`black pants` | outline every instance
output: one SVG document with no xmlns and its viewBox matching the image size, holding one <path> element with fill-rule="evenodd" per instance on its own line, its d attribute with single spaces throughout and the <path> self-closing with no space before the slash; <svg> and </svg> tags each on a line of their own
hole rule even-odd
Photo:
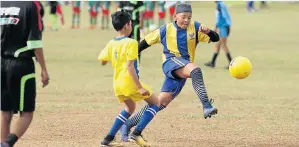
<svg viewBox="0 0 299 147">
<path fill-rule="evenodd" d="M 140 25 L 135 23 L 132 23 L 132 31 L 130 35 L 129 36 L 129 37 L 138 41 L 139 43 L 140 39 Z"/>
<path fill-rule="evenodd" d="M 23 59 L 21 58 L 1 58 L 1 111 L 8 111 L 16 113 L 18 112 L 33 112 L 35 109 L 36 87 L 35 74 L 35 67 L 32 58 Z"/>
<path fill-rule="evenodd" d="M 129 36 L 129 37 L 138 41 L 139 44 L 140 40 L 140 25 L 136 23 L 132 23 L 132 31 L 130 35 Z M 141 53 L 138 54 L 139 61 L 140 63 L 140 57 Z"/>
<path fill-rule="evenodd" d="M 55 4 L 51 4 L 50 7 L 50 14 L 56 14 L 57 10 L 57 5 Z"/>
</svg>

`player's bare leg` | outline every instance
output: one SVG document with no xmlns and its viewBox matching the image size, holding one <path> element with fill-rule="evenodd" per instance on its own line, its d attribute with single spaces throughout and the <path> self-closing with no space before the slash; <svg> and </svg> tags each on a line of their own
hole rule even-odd
<svg viewBox="0 0 299 147">
<path fill-rule="evenodd" d="M 163 105 L 165 109 L 166 105 L 167 107 L 168 105 L 173 99 L 173 94 L 170 92 L 160 92 L 159 96 L 158 97 L 160 105 Z"/>
<path fill-rule="evenodd" d="M 229 64 L 231 62 L 232 58 L 231 57 L 227 43 L 227 38 L 220 38 L 220 41 L 224 51 L 226 53 L 226 57 L 227 57 Z M 228 65 L 226 68 L 228 69 Z"/>
<path fill-rule="evenodd" d="M 222 44 L 221 41 L 217 41 L 219 42 L 215 43 L 214 51 L 213 55 L 212 60 L 204 64 L 206 66 L 213 68 L 215 67 L 215 64 L 217 57 L 219 54 L 221 47 Z M 213 30 L 218 33 L 219 33 L 219 30 L 216 28 Z"/>
<path fill-rule="evenodd" d="M 184 67 L 176 70 L 175 73 L 178 76 L 182 78 L 191 78 L 193 87 L 196 93 L 200 99 L 201 103 L 202 103 L 203 107 L 204 118 L 210 117 L 213 115 L 217 114 L 217 108 L 213 108 L 213 107 L 208 97 L 207 92 L 203 79 L 203 77 L 201 69 L 196 65 L 192 63 L 189 63 Z"/>
<path fill-rule="evenodd" d="M 134 102 L 130 99 L 124 101 L 125 107 L 125 109 L 130 115 L 133 114 L 136 108 L 136 103 Z"/>
<path fill-rule="evenodd" d="M 20 137 L 21 138 L 29 127 L 32 121 L 34 112 L 21 112 L 19 117 L 15 125 L 14 124 L 14 128 L 7 137 L 5 142 L 10 146 L 14 146 L 14 145 Z"/>
<path fill-rule="evenodd" d="M 222 43 L 220 41 L 216 43 L 215 46 L 215 50 L 213 54 L 212 60 L 204 64 L 206 66 L 213 68 L 215 67 L 215 63 L 218 55 L 220 51 Z"/>
<path fill-rule="evenodd" d="M 23 112 L 19 114 L 21 115 L 20 116 L 17 121 L 15 125 L 15 127 L 12 132 L 14 134 L 15 134 L 20 138 L 26 131 L 30 125 L 32 121 L 34 113 L 32 112 Z"/>
<path fill-rule="evenodd" d="M 3 143 L 6 139 L 10 132 L 10 126 L 13 114 L 11 112 L 7 112 L 1 111 L 1 143 Z"/>
</svg>

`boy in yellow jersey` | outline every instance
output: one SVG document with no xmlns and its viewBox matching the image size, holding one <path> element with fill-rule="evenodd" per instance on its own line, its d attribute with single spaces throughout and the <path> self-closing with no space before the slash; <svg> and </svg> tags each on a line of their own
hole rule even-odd
<svg viewBox="0 0 299 147">
<path fill-rule="evenodd" d="M 201 69 L 193 63 L 195 55 L 195 51 L 196 47 L 199 42 L 215 42 L 219 41 L 219 35 L 215 32 L 195 21 L 191 21 L 192 15 L 192 9 L 190 4 L 182 3 L 176 7 L 175 21 L 171 23 L 165 25 L 147 35 L 144 40 L 141 41 L 139 45 L 139 50 L 140 52 L 145 49 L 152 45 L 158 43 L 162 43 L 163 47 L 164 62 L 162 66 L 163 71 L 166 77 L 160 93 L 158 97 L 161 105 L 159 111 L 163 109 L 180 93 L 186 82 L 187 78 L 191 78 L 193 87 L 201 102 L 203 106 L 203 111 L 204 119 L 216 114 L 218 110 L 212 106 L 211 101 L 208 97 L 203 78 Z M 140 116 L 142 116 L 144 111 L 149 106 L 145 106 L 141 111 L 136 114 L 131 118 L 122 126 L 121 131 L 121 139 L 124 141 L 128 141 L 128 137 L 130 129 L 134 126 L 140 121 Z"/>
<path fill-rule="evenodd" d="M 138 42 L 135 40 L 128 37 L 132 30 L 130 13 L 119 11 L 112 15 L 112 22 L 114 29 L 118 32 L 118 36 L 109 42 L 106 46 L 101 52 L 98 58 L 104 66 L 110 60 L 114 69 L 114 82 L 113 80 L 115 96 L 117 96 L 120 102 L 123 102 L 125 105 L 125 109 L 117 116 L 115 121 L 113 125 L 108 134 L 101 143 L 102 146 L 112 146 L 114 142 L 115 135 L 120 128 L 125 122 L 133 113 L 135 109 L 135 102 L 142 100 L 145 100 L 149 105 L 149 107 L 144 114 L 141 120 L 137 125 L 134 131 L 131 135 L 133 140 L 135 140 L 138 145 L 146 147 L 150 145 L 145 141 L 141 135 L 142 132 L 148 123 L 152 120 L 156 113 L 159 109 L 159 102 L 156 96 L 152 92 L 150 87 L 140 82 L 139 79 L 137 66 L 138 54 Z"/>
</svg>

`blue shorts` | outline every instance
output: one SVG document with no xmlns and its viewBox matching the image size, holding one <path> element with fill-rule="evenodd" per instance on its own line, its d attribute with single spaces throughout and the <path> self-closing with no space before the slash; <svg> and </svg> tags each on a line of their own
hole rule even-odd
<svg viewBox="0 0 299 147">
<path fill-rule="evenodd" d="M 173 57 L 168 59 L 163 63 L 163 64 L 162 68 L 165 75 L 166 76 L 162 87 L 161 92 L 172 92 L 173 98 L 174 99 L 181 91 L 185 84 L 187 79 L 185 79 L 179 78 L 174 75 L 174 71 L 185 66 L 191 62 L 181 57 Z"/>
<path fill-rule="evenodd" d="M 230 27 L 228 26 L 224 26 L 222 27 L 218 27 L 219 33 L 219 37 L 222 38 L 227 38 L 229 35 L 230 31 Z"/>
</svg>

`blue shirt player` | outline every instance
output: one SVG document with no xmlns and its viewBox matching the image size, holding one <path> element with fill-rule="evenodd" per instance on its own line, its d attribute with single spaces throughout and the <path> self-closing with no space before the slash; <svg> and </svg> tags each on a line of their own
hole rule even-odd
<svg viewBox="0 0 299 147">
<path fill-rule="evenodd" d="M 229 35 L 232 23 L 229 12 L 226 6 L 223 1 L 216 1 L 216 24 L 215 31 L 218 32 L 220 39 L 220 41 L 219 42 L 215 44 L 215 51 L 213 55 L 212 60 L 209 62 L 205 63 L 206 66 L 213 68 L 215 67 L 215 62 L 221 48 L 222 46 L 226 54 L 228 60 L 230 63 L 232 59 L 231 57 L 227 43 L 227 39 Z M 228 68 L 228 67 L 229 66 L 225 67 Z"/>
</svg>

